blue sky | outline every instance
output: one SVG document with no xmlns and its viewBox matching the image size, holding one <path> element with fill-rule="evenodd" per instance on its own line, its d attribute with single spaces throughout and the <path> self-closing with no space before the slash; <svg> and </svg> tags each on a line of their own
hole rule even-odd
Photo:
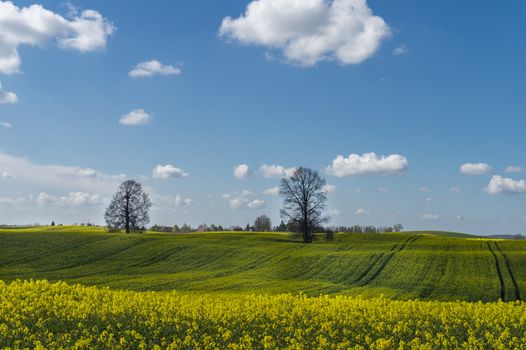
<svg viewBox="0 0 526 350">
<path fill-rule="evenodd" d="M 68 3 L 61 1 L 0 1 L 0 151 L 0 223 L 75 222 L 90 220 L 102 224 L 105 205 L 123 178 L 134 178 L 142 182 L 153 198 L 152 223 L 173 224 L 192 223 L 244 224 L 265 213 L 278 223 L 281 199 L 267 190 L 279 185 L 279 175 L 296 166 L 310 166 L 324 175 L 331 186 L 328 205 L 333 224 L 402 224 L 409 229 L 439 229 L 481 233 L 526 233 L 526 161 L 524 157 L 526 120 L 526 54 L 525 35 L 526 3 L 518 0 L 508 1 L 505 6 L 488 1 L 408 1 L 318 0 L 200 1 L 112 2 L 91 0 Z M 148 77 L 129 73 L 141 63 L 155 61 L 161 65 L 146 65 Z M 233 168 L 243 163 L 249 167 L 245 178 L 235 178 Z M 132 111 L 132 120 L 142 125 L 119 122 Z M 19 63 L 10 59 L 16 51 Z"/>
</svg>

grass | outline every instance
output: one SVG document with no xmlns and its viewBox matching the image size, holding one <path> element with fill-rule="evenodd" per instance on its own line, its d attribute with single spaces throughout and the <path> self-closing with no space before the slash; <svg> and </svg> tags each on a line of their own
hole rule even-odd
<svg viewBox="0 0 526 350">
<path fill-rule="evenodd" d="M 526 285 L 526 242 L 507 240 L 466 239 L 463 235 L 447 233 L 427 232 L 337 235 L 335 242 L 319 242 L 308 245 L 290 240 L 286 234 L 229 232 L 194 234 L 110 234 L 100 228 L 78 227 L 41 227 L 37 228 L 0 229 L 0 279 L 8 282 L 16 280 L 39 279 L 104 286 L 120 289 L 143 291 L 177 290 L 183 292 L 227 293 L 265 293 L 302 292 L 308 295 L 331 294 L 361 295 L 365 297 L 385 296 L 396 299 L 495 301 L 502 297 L 507 301 L 523 298 L 522 288 Z"/>
</svg>

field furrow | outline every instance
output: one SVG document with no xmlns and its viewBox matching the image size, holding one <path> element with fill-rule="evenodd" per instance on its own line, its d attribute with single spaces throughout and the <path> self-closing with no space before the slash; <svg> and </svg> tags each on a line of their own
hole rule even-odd
<svg viewBox="0 0 526 350">
<path fill-rule="evenodd" d="M 508 257 L 500 247 L 497 242 L 494 242 L 494 244 L 497 249 L 500 253 L 504 259 L 506 267 L 513 284 L 515 295 L 515 299 L 519 301 L 521 301 L 520 289 L 512 270 L 510 261 Z"/>
</svg>

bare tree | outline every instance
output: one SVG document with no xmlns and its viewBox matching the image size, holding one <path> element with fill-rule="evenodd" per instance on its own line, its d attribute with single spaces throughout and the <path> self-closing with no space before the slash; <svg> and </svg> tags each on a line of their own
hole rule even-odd
<svg viewBox="0 0 526 350">
<path fill-rule="evenodd" d="M 124 228 L 126 233 L 134 231 L 142 231 L 146 225 L 150 220 L 148 211 L 151 206 L 151 202 L 147 193 L 143 191 L 141 184 L 133 180 L 127 180 L 122 183 L 113 198 L 105 213 L 105 219 L 109 229 L 112 231 L 118 231 Z"/>
<path fill-rule="evenodd" d="M 284 197 L 283 209 L 281 211 L 281 217 L 288 220 L 300 228 L 305 243 L 311 243 L 312 241 L 314 228 L 327 221 L 329 219 L 321 215 L 325 208 L 325 204 L 327 197 L 325 189 L 326 183 L 325 179 L 321 178 L 316 170 L 300 167 L 293 174 L 290 178 L 281 178 L 280 195 Z"/>
<path fill-rule="evenodd" d="M 272 230 L 272 224 L 271 220 L 268 216 L 264 215 L 257 217 L 254 223 L 254 230 L 257 232 L 268 232 Z"/>
</svg>

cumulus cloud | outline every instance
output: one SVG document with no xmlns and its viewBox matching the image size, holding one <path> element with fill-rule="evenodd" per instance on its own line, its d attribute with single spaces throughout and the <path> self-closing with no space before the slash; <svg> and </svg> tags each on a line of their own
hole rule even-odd
<svg viewBox="0 0 526 350">
<path fill-rule="evenodd" d="M 488 174 L 492 170 L 491 166 L 485 163 L 465 163 L 460 166 L 460 171 L 462 174 L 467 175 L 475 176 Z"/>
<path fill-rule="evenodd" d="M 408 168 L 408 162 L 406 157 L 396 154 L 378 157 L 375 152 L 360 154 L 351 154 L 346 158 L 342 155 L 338 155 L 326 169 L 326 174 L 340 177 L 356 175 L 385 175 L 396 174 L 402 172 Z"/>
<path fill-rule="evenodd" d="M 192 205 L 194 201 L 190 198 L 184 198 L 179 194 L 177 194 L 173 202 L 175 206 L 179 208 L 182 207 L 186 207 Z"/>
<path fill-rule="evenodd" d="M 13 223 L 20 224 L 19 220 L 30 220 L 31 223 L 35 222 L 38 217 L 45 218 L 45 222 L 49 222 L 48 219 L 61 217 L 63 219 L 67 217 L 82 221 L 82 217 L 89 222 L 89 216 L 94 214 L 97 216 L 102 215 L 104 201 L 100 195 L 83 192 L 71 192 L 66 195 L 52 195 L 45 192 L 41 192 L 37 195 L 32 195 L 12 197 L 0 197 L 0 205 L 4 214 L 6 214 L 3 219 L 11 221 Z"/>
<path fill-rule="evenodd" d="M 130 126 L 145 125 L 149 124 L 151 120 L 151 116 L 142 109 L 135 109 L 127 114 L 122 116 L 120 120 L 119 121 L 120 124 Z"/>
<path fill-rule="evenodd" d="M 250 191 L 246 190 L 241 190 L 243 191 L 236 192 L 232 194 L 224 194 L 223 197 L 225 199 L 229 202 L 230 207 L 234 209 L 256 209 L 261 208 L 265 206 L 265 202 L 263 200 L 256 198 L 254 193 Z"/>
<path fill-rule="evenodd" d="M 158 165 L 153 169 L 152 174 L 153 178 L 163 179 L 187 177 L 189 175 L 183 169 L 176 167 L 172 165 L 167 164 L 165 165 Z"/>
<path fill-rule="evenodd" d="M 0 122 L 0 125 L 5 128 L 11 128 L 14 126 L 11 123 L 7 122 Z"/>
<path fill-rule="evenodd" d="M 286 168 L 280 165 L 274 165 L 276 164 L 271 165 L 263 164 L 260 168 L 260 172 L 263 177 L 268 179 L 272 178 L 276 178 L 291 177 L 294 173 L 296 169 L 296 168 L 292 167 L 290 168 Z"/>
<path fill-rule="evenodd" d="M 526 168 L 517 166 L 509 166 L 504 170 L 508 173 L 526 173 Z"/>
<path fill-rule="evenodd" d="M 247 6 L 244 14 L 238 18 L 224 17 L 218 34 L 223 38 L 242 44 L 258 45 L 273 50 L 279 50 L 286 61 L 305 66 L 311 66 L 321 61 L 336 61 L 341 64 L 358 64 L 372 56 L 379 48 L 382 41 L 389 36 L 391 32 L 389 27 L 381 17 L 375 16 L 365 0 L 294 0 L 290 1 L 278 0 L 253 0 Z"/>
<path fill-rule="evenodd" d="M 160 62 L 156 60 L 149 60 L 151 61 L 140 62 L 135 68 L 129 72 L 129 76 L 133 78 L 147 77 L 151 77 L 155 75 L 181 75 L 181 69 L 170 65 L 165 65 Z"/>
<path fill-rule="evenodd" d="M 0 73 L 7 74 L 14 74 L 20 71 L 21 60 L 18 48 L 22 45 L 44 47 L 47 43 L 55 41 L 60 48 L 72 49 L 84 52 L 99 50 L 106 46 L 107 38 L 115 31 L 115 27 L 97 11 L 91 10 L 85 10 L 81 12 L 72 11 L 69 19 L 46 9 L 42 5 L 35 4 L 21 8 L 16 6 L 10 1 L 0 1 Z"/>
<path fill-rule="evenodd" d="M 322 190 L 322 192 L 329 193 L 334 193 L 336 190 L 336 186 L 329 184 L 327 184 L 327 186 L 326 184 Z"/>
<path fill-rule="evenodd" d="M 29 200 L 34 199 L 35 203 L 41 207 L 53 204 L 63 207 L 69 207 L 89 205 L 96 205 L 101 204 L 101 199 L 100 195 L 83 192 L 71 192 L 65 196 L 56 196 L 50 195 L 44 192 L 40 192 L 38 196 L 34 197 L 31 196 Z"/>
<path fill-rule="evenodd" d="M 0 174 L 9 174 L 9 177 L 15 177 L 20 184 L 24 186 L 53 189 L 57 190 L 74 192 L 79 191 L 94 193 L 111 192 L 117 188 L 121 181 L 125 179 L 126 175 L 110 175 L 99 172 L 92 169 L 87 169 L 79 167 L 58 165 L 46 165 L 36 164 L 27 159 L 0 152 Z M 90 176 L 85 175 L 89 172 Z"/>
<path fill-rule="evenodd" d="M 336 209 L 331 209 L 327 211 L 327 214 L 330 216 L 337 216 L 341 215 L 340 211 Z"/>
<path fill-rule="evenodd" d="M 397 56 L 407 54 L 409 53 L 408 47 L 406 45 L 402 44 L 401 45 L 394 49 L 393 51 L 393 55 Z"/>
<path fill-rule="evenodd" d="M 235 178 L 240 179 L 244 179 L 248 178 L 251 174 L 252 173 L 248 165 L 244 164 L 239 164 L 233 168 L 233 173 Z"/>
<path fill-rule="evenodd" d="M 389 192 L 389 189 L 384 187 L 377 187 L 377 190 L 378 192 L 387 193 Z"/>
<path fill-rule="evenodd" d="M 361 208 L 360 208 L 355 211 L 355 213 L 356 215 L 361 216 L 369 215 L 370 214 L 370 210 L 365 209 Z"/>
<path fill-rule="evenodd" d="M 262 194 L 267 195 L 274 196 L 278 196 L 280 191 L 280 188 L 276 186 L 277 187 L 273 187 L 265 189 L 262 193 Z"/>
<path fill-rule="evenodd" d="M 509 178 L 505 178 L 498 175 L 494 175 L 491 179 L 488 185 L 485 189 L 486 193 L 494 195 L 499 194 L 513 194 L 526 193 L 526 180 L 516 180 Z"/>
<path fill-rule="evenodd" d="M 439 214 L 425 214 L 420 216 L 420 220 L 427 221 L 435 221 L 441 218 Z"/>
<path fill-rule="evenodd" d="M 92 205 L 99 204 L 101 203 L 101 199 L 100 195 L 83 192 L 71 192 L 68 196 L 64 196 L 60 197 L 60 202 L 66 205 L 72 205 L 76 206 L 89 204 Z"/>
<path fill-rule="evenodd" d="M 15 93 L 3 90 L 1 82 L 0 83 L 0 104 L 12 104 L 18 102 L 18 98 L 16 94 Z M 1 45 L 0 47 L 0 60 L 1 58 Z M 0 44 L 1 42 L 1 33 L 0 35 Z"/>
</svg>

